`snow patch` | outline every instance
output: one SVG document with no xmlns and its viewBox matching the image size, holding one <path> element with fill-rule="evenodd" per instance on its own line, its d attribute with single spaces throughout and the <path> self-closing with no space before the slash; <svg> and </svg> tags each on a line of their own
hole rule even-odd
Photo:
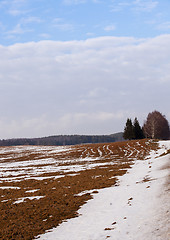
<svg viewBox="0 0 170 240">
<path fill-rule="evenodd" d="M 24 197 L 20 198 L 12 204 L 18 204 L 23 202 L 28 199 L 31 200 L 38 200 L 45 197 L 46 196 L 34 196 L 30 197 Z"/>
<path fill-rule="evenodd" d="M 20 189 L 20 187 L 8 186 L 1 186 L 0 189 Z"/>
</svg>

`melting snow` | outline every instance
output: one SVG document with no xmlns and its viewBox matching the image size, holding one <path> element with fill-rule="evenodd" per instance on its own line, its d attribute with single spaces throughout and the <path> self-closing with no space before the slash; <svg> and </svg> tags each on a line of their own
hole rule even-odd
<svg viewBox="0 0 170 240">
<path fill-rule="evenodd" d="M 105 239 L 124 240 L 170 240 L 168 220 L 170 218 L 169 213 L 169 194 L 166 183 L 168 177 L 169 171 L 167 167 L 163 167 L 169 162 L 169 155 L 160 156 L 167 148 L 170 149 L 170 141 L 163 141 L 159 143 L 161 148 L 158 152 L 152 151 L 150 156 L 145 161 L 137 160 L 133 167 L 124 175 L 119 178 L 119 185 L 116 187 L 112 187 L 98 190 L 99 193 L 94 195 L 92 200 L 88 200 L 87 204 L 83 205 L 79 211 L 79 217 L 71 219 L 48 232 L 40 236 L 39 240 L 101 240 Z"/>
<path fill-rule="evenodd" d="M 33 193 L 39 191 L 41 189 L 32 189 L 34 190 L 30 190 L 24 191 L 27 193 Z"/>
<path fill-rule="evenodd" d="M 4 187 L 0 187 L 0 189 L 20 189 L 20 187 L 8 186 L 2 186 Z"/>
<path fill-rule="evenodd" d="M 20 198 L 12 204 L 18 204 L 23 202 L 28 199 L 31 200 L 40 200 L 38 199 L 45 197 L 43 196 L 34 196 L 30 197 L 24 197 Z"/>
</svg>

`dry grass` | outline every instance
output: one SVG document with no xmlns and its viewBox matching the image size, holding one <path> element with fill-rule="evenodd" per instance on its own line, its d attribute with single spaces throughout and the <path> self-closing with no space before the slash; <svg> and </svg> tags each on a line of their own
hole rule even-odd
<svg viewBox="0 0 170 240">
<path fill-rule="evenodd" d="M 64 149 L 60 152 L 55 151 L 56 147 L 9 147 L 0 148 L 0 173 L 5 175 L 0 176 L 0 221 L 1 225 L 0 232 L 0 239 L 4 240 L 9 239 L 19 239 L 31 240 L 36 236 L 45 232 L 45 230 L 55 227 L 63 221 L 70 218 L 77 216 L 77 212 L 80 207 L 92 197 L 90 193 L 78 194 L 88 190 L 95 190 L 92 192 L 97 194 L 97 189 L 108 187 L 115 185 L 116 187 L 117 176 L 123 175 L 131 166 L 136 158 L 143 160 L 149 154 L 150 150 L 158 148 L 157 143 L 144 140 L 138 141 L 129 141 L 116 143 L 100 144 L 89 144 L 69 147 L 69 149 Z M 20 163 L 19 167 L 15 167 L 7 169 L 1 168 L 1 163 L 7 164 L 12 163 Z M 42 196 L 40 200 L 31 200 L 27 197 Z M 14 202 L 23 197 L 28 198 L 17 204 Z M 9 188 L 4 189 L 5 186 L 17 187 L 17 189 Z M 38 180 L 37 177 L 43 177 L 43 180 Z M 39 164 L 35 161 L 43 159 Z M 32 192 L 27 190 L 37 190 Z M 18 178 L 14 175 L 19 174 Z M 27 165 L 28 161 L 31 164 Z"/>
</svg>

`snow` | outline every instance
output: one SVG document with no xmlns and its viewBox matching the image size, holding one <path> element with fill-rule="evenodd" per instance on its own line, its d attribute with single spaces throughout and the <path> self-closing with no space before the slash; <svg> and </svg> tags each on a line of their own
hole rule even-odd
<svg viewBox="0 0 170 240">
<path fill-rule="evenodd" d="M 169 240 L 170 238 L 169 231 L 169 224 L 168 220 L 170 219 L 169 210 L 169 197 L 168 186 L 169 168 L 168 170 L 169 155 L 159 156 L 168 149 L 170 149 L 170 141 L 160 141 L 160 148 L 157 152 L 152 151 L 149 158 L 148 156 L 146 160 L 137 160 L 131 169 L 124 175 L 119 178 L 117 186 L 98 190 L 98 194 L 93 194 L 93 199 L 88 201 L 79 211 L 79 217 L 73 218 L 42 235 L 38 236 L 40 240 L 101 240 L 105 239 L 122 240 Z"/>
<path fill-rule="evenodd" d="M 75 195 L 76 196 L 81 196 L 88 193 L 92 193 L 94 191 L 99 191 L 96 189 L 92 189 L 94 190 L 86 190 Z"/>
<path fill-rule="evenodd" d="M 45 152 L 50 150 L 50 153 L 59 153 L 65 151 L 70 151 L 71 149 L 71 147 L 69 146 L 56 146 L 58 147 L 54 146 L 18 146 L 14 148 L 12 147 L 4 147 L 0 148 L 0 154 L 15 153 L 13 154 L 17 153 L 17 155 L 20 151 L 23 156 L 23 151 L 25 156 L 25 153 L 31 151 L 29 150 L 36 152 L 40 152 L 44 151 Z"/>
<path fill-rule="evenodd" d="M 2 186 L 4 187 L 0 187 L 0 189 L 20 189 L 20 187 L 8 186 Z"/>
<path fill-rule="evenodd" d="M 31 200 L 38 200 L 44 197 L 45 196 L 34 196 L 30 197 L 24 197 L 20 198 L 12 204 L 18 204 L 23 202 L 28 199 Z"/>
<path fill-rule="evenodd" d="M 61 175 L 59 176 L 41 177 L 37 176 L 46 173 L 62 173 L 77 172 L 89 169 L 92 169 L 99 166 L 112 165 L 116 164 L 114 163 L 116 162 L 92 163 L 100 158 L 85 157 L 87 158 L 81 159 L 82 158 L 70 160 L 62 160 L 62 161 L 50 158 L 34 160 L 22 161 L 10 162 L 6 163 L 0 162 L 0 182 L 6 181 L 10 182 L 11 181 L 15 182 L 20 181 L 24 179 L 32 179 L 41 180 L 45 179 L 62 177 Z M 71 164 L 67 166 L 65 164 L 67 163 L 73 163 L 71 166 Z"/>
<path fill-rule="evenodd" d="M 114 164 L 118 161 L 123 157 L 116 154 L 112 152 L 108 146 L 104 145 L 103 147 L 98 147 L 97 150 L 99 154 L 99 157 L 89 156 L 90 154 L 87 149 L 83 150 L 81 157 L 76 159 L 67 159 L 61 158 L 56 154 L 61 153 L 71 152 L 75 148 L 70 146 L 65 147 L 47 146 L 30 146 L 8 147 L 0 148 L 0 154 L 4 154 L 0 160 L 0 183 L 7 182 L 17 182 L 29 179 L 40 180 L 54 178 L 56 179 L 64 176 L 70 173 L 75 172 L 75 174 L 80 174 L 77 172 L 98 167 L 105 167 L 105 165 L 110 165 Z M 103 151 L 105 152 L 106 148 L 112 155 L 113 153 L 114 162 L 102 162 L 101 160 L 103 156 Z M 126 157 L 129 158 L 133 154 L 135 150 L 128 146 L 126 151 L 127 155 Z M 30 153 L 37 156 L 30 160 L 25 160 L 26 155 L 30 156 Z M 47 173 L 52 176 L 41 176 Z M 94 152 L 93 147 L 90 152 Z M 60 175 L 55 176 L 57 172 Z M 121 151 L 123 151 L 121 147 Z M 55 154 L 56 155 L 50 155 Z"/>
<path fill-rule="evenodd" d="M 24 192 L 26 193 L 33 193 L 39 191 L 41 189 L 32 189 L 34 190 L 28 190 Z"/>
</svg>

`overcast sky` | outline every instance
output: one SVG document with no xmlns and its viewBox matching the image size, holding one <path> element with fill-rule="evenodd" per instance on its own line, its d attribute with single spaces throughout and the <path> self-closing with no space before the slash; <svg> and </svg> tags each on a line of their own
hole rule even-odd
<svg viewBox="0 0 170 240">
<path fill-rule="evenodd" d="M 137 117 L 142 125 L 148 113 L 157 110 L 166 115 L 170 122 L 170 93 L 170 0 L 58 0 L 0 0 L 0 126 L 0 138 L 35 137 L 63 134 L 108 134 L 123 131 L 127 119 Z"/>
</svg>

